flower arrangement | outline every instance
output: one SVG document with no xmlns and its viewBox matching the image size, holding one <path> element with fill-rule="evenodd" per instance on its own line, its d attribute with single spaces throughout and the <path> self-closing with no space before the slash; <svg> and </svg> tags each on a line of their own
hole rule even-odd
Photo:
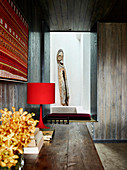
<svg viewBox="0 0 127 170">
<path fill-rule="evenodd" d="M 33 113 L 31 113 L 31 114 L 26 111 L 23 112 L 23 108 L 20 108 L 19 111 L 16 111 L 15 107 L 12 107 L 12 111 L 8 111 L 7 107 L 3 110 L 1 110 L 2 115 L 0 121 L 2 122 L 0 126 L 0 166 L 5 167 L 11 168 L 12 166 L 16 166 L 16 165 L 18 161 L 17 159 L 19 158 L 18 154 L 20 153 L 21 155 L 23 152 L 23 147 L 27 147 L 31 140 L 30 141 L 30 136 L 34 135 L 35 127 L 38 121 L 33 119 L 32 116 L 36 115 Z"/>
</svg>

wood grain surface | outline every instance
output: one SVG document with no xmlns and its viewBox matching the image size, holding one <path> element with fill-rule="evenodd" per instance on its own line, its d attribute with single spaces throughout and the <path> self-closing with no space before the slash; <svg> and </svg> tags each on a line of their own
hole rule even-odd
<svg viewBox="0 0 127 170">
<path fill-rule="evenodd" d="M 97 107 L 98 123 L 94 123 L 94 134 L 93 138 L 96 139 L 108 139 L 112 140 L 127 139 L 127 92 L 127 47 L 127 24 L 125 23 L 99 23 L 98 26 L 98 47 L 97 70 Z"/>
<path fill-rule="evenodd" d="M 90 37 L 91 41 L 90 44 L 91 42 L 91 55 L 90 70 L 90 75 L 91 73 L 90 78 L 90 109 L 91 107 L 90 112 L 93 117 L 93 118 L 97 120 L 97 33 L 91 33 Z"/>
<path fill-rule="evenodd" d="M 94 145 L 87 128 L 85 123 L 72 123 L 68 125 L 52 125 L 52 128 L 56 129 L 55 130 L 55 134 L 52 143 L 45 143 L 40 152 L 38 156 L 33 155 L 29 156 L 26 155 L 25 162 L 24 170 L 53 170 L 67 170 L 65 169 L 72 170 L 88 170 L 92 169 L 97 170 L 103 170 L 103 167 L 97 153 Z"/>
<path fill-rule="evenodd" d="M 125 22 L 127 17 L 126 7 L 127 3 L 127 2 L 123 0 L 120 1 L 114 0 L 67 0 L 37 0 L 38 3 L 42 12 L 41 14 L 42 20 L 45 20 L 48 24 L 50 28 L 51 31 L 88 31 L 92 30 L 93 26 L 95 26 L 98 21 L 106 21 L 104 22 L 111 21 L 115 21 L 119 22 L 121 20 Z"/>
</svg>

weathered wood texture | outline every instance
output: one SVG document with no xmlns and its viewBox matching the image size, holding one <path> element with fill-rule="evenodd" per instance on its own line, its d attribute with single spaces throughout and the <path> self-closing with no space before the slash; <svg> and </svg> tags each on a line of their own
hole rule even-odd
<svg viewBox="0 0 127 170">
<path fill-rule="evenodd" d="M 43 70 L 42 74 L 43 76 L 43 80 L 42 78 L 43 81 L 42 82 L 46 83 L 50 83 L 50 32 L 46 31 L 45 33 L 44 31 L 44 55 L 43 59 L 44 57 Z M 48 104 L 49 105 L 44 105 L 44 115 L 46 115 L 50 113 L 50 105 Z"/>
<path fill-rule="evenodd" d="M 40 63 L 41 53 L 41 27 L 42 27 L 41 23 L 41 19 L 39 13 L 38 7 L 34 0 L 24 1 L 26 0 L 15 0 L 17 4 L 20 8 L 22 12 L 25 16 L 28 21 L 29 25 L 29 42 L 28 61 L 28 82 L 40 82 L 41 78 L 41 73 L 40 69 L 41 65 Z M 27 94 L 27 89 L 26 84 L 22 83 L 0 81 L 0 109 L 6 107 L 10 109 L 11 109 L 12 106 L 15 106 L 17 110 L 18 109 L 21 107 L 31 112 L 32 111 L 39 113 L 38 111 L 39 107 L 36 105 L 27 105 L 27 100 L 26 102 Z"/>
<path fill-rule="evenodd" d="M 26 106 L 26 84 L 23 84 L 11 82 L 6 82 L 0 81 L 0 109 L 2 109 L 6 107 L 6 108 L 11 109 L 12 106 L 15 106 L 17 110 L 18 109 L 21 107 L 25 108 Z"/>
<path fill-rule="evenodd" d="M 43 65 L 42 78 L 42 82 L 49 83 L 50 81 L 50 32 L 46 32 L 48 31 L 44 32 L 44 58 Z"/>
<path fill-rule="evenodd" d="M 127 9 L 126 11 L 127 2 L 124 0 L 119 1 L 117 0 L 38 0 L 37 3 L 40 3 L 40 7 L 42 10 L 42 19 L 48 22 L 49 27 L 51 31 L 90 31 L 93 27 L 99 21 L 107 22 L 112 21 L 118 22 L 122 21 L 127 22 Z"/>
<path fill-rule="evenodd" d="M 91 81 L 90 86 L 91 86 L 90 89 L 90 112 L 94 119 L 97 119 L 97 33 L 91 33 L 91 41 L 90 39 L 91 45 L 91 55 L 90 70 L 90 75 L 91 73 L 90 80 L 91 78 L 90 83 Z"/>
<path fill-rule="evenodd" d="M 65 125 L 53 125 L 53 128 L 55 128 L 55 133 L 54 138 L 52 143 L 45 143 L 41 150 L 39 155 L 35 159 L 35 155 L 30 158 L 25 158 L 25 163 L 24 170 L 32 170 L 30 169 L 37 170 L 35 169 L 42 170 L 46 169 L 49 170 L 62 170 L 66 169 L 71 170 L 88 170 L 92 169 L 97 170 L 103 170 L 103 167 L 99 158 L 92 140 L 85 124 L 77 123 L 71 123 L 73 124 Z"/>
<path fill-rule="evenodd" d="M 98 26 L 98 48 L 97 71 L 97 109 L 99 123 L 94 123 L 94 139 L 127 139 L 127 24 L 125 23 L 99 23 Z"/>
</svg>

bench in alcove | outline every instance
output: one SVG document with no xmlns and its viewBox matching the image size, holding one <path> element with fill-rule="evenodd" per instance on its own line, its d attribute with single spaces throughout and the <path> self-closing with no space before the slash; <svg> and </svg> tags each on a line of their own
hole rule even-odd
<svg viewBox="0 0 127 170">
<path fill-rule="evenodd" d="M 58 120 L 58 123 L 60 123 L 60 120 L 63 121 L 64 124 L 64 119 L 67 124 L 69 123 L 69 120 L 89 120 L 91 119 L 91 115 L 89 113 L 85 113 L 83 109 L 81 108 L 83 107 L 75 106 L 55 106 L 51 107 L 51 113 L 49 115 L 48 114 L 46 118 L 48 121 L 49 119 L 51 124 L 53 119 L 55 124 L 57 121 L 55 120 Z"/>
</svg>

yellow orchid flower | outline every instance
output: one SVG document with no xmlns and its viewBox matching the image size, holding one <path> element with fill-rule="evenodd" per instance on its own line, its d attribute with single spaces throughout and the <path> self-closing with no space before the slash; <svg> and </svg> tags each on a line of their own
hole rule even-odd
<svg viewBox="0 0 127 170">
<path fill-rule="evenodd" d="M 16 110 L 15 107 L 12 107 L 13 112 L 17 111 Z"/>
<path fill-rule="evenodd" d="M 19 111 L 20 114 L 24 113 L 23 112 L 23 108 L 20 108 Z"/>
<path fill-rule="evenodd" d="M 0 110 L 0 111 L 2 114 L 0 120 L 2 123 L 0 126 L 0 166 L 4 167 L 6 166 L 10 168 L 11 166 L 15 166 L 17 162 L 18 157 L 17 152 L 21 154 L 23 153 L 23 147 L 26 147 L 30 142 L 30 138 L 31 134 L 34 134 L 35 128 L 36 125 L 38 121 L 36 119 L 36 121 L 31 117 L 35 115 L 36 114 L 32 113 L 31 114 L 26 111 L 23 112 L 23 108 L 20 108 L 19 111 L 16 111 L 15 107 L 12 107 L 12 109 L 13 113 L 6 108 L 4 110 Z"/>
<path fill-rule="evenodd" d="M 6 108 L 4 108 L 4 111 L 7 112 L 9 110 Z"/>
</svg>

